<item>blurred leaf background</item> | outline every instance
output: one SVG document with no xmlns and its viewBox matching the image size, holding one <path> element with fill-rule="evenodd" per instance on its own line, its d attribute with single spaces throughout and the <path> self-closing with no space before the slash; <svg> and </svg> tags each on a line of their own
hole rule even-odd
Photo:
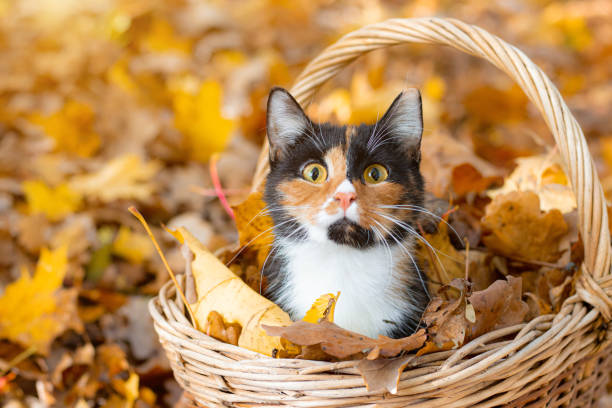
<svg viewBox="0 0 612 408">
<path fill-rule="evenodd" d="M 608 198 L 612 191 L 612 3 L 607 0 L 548 1 L 544 0 L 483 1 L 281 0 L 109 0 L 0 0 L 0 353 L 0 404 L 14 407 L 47 405 L 118 407 L 173 406 L 181 396 L 148 318 L 147 302 L 168 279 L 146 235 L 126 209 L 135 204 L 153 225 L 188 226 L 212 251 L 237 240 L 236 229 L 214 194 L 209 168 L 210 155 L 220 153 L 216 168 L 231 203 L 245 197 L 265 132 L 265 106 L 268 90 L 275 85 L 288 87 L 307 63 L 323 48 L 353 29 L 391 17 L 451 16 L 482 27 L 524 50 L 555 82 L 584 129 Z M 554 143 L 544 123 L 516 85 L 488 64 L 444 47 L 408 45 L 370 54 L 356 62 L 320 91 L 307 112 L 315 119 L 355 123 L 373 121 L 402 88 L 415 85 L 423 91 L 426 137 L 451 137 L 471 148 L 479 158 L 511 171 L 518 157 L 543 153 Z M 183 270 L 183 260 L 171 238 L 158 227 L 155 231 L 175 271 Z M 449 177 L 429 180 L 429 190 L 449 199 Z M 432 174 L 436 174 L 436 163 L 424 163 Z"/>
</svg>

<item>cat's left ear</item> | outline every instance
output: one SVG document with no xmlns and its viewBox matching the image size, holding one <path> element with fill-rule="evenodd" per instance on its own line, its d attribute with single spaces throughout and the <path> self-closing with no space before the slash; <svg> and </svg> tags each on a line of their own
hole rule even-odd
<svg viewBox="0 0 612 408">
<path fill-rule="evenodd" d="M 294 144 L 299 136 L 303 134 L 309 124 L 309 120 L 298 103 L 288 91 L 280 87 L 276 87 L 271 90 L 269 95 L 267 107 L 267 132 L 270 149 L 270 159 L 273 161 L 281 157 L 288 147 Z"/>
<path fill-rule="evenodd" d="M 418 159 L 420 156 L 420 145 L 423 129 L 422 106 L 420 92 L 415 88 L 409 88 L 398 95 L 392 103 L 388 110 L 380 120 L 377 126 L 384 127 L 384 131 L 389 137 L 393 137 L 401 143 L 411 155 Z"/>
</svg>

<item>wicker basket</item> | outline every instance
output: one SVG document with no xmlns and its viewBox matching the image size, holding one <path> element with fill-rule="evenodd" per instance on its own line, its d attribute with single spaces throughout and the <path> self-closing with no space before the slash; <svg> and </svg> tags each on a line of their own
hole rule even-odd
<svg viewBox="0 0 612 408">
<path fill-rule="evenodd" d="M 566 301 L 558 314 L 540 316 L 529 322 L 488 333 L 455 350 L 417 357 L 401 376 L 397 395 L 368 392 L 354 361 L 331 363 L 291 359 L 274 359 L 215 340 L 194 329 L 185 317 L 180 299 L 169 282 L 149 305 L 160 340 L 171 363 L 176 378 L 197 407 L 244 406 L 348 407 L 358 406 L 473 407 L 593 407 L 607 385 L 612 362 L 608 324 L 612 316 L 612 279 L 610 275 L 610 237 L 605 200 L 582 131 L 555 87 L 543 72 L 519 50 L 481 29 L 456 20 L 439 18 L 394 19 L 362 28 L 347 35 L 328 48 L 306 68 L 291 91 L 303 107 L 322 84 L 359 56 L 373 50 L 407 42 L 444 44 L 487 60 L 512 77 L 542 114 L 556 141 L 577 199 L 580 231 L 585 247 L 585 259 L 577 285 L 577 293 Z M 267 153 L 264 147 L 253 183 L 255 189 L 261 184 L 267 170 Z"/>
</svg>

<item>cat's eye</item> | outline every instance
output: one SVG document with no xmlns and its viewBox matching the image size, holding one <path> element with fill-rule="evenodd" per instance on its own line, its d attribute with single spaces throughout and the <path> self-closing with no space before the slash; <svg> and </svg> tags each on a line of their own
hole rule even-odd
<svg viewBox="0 0 612 408">
<path fill-rule="evenodd" d="M 379 164 L 372 164 L 366 168 L 363 174 L 364 180 L 369 184 L 376 184 L 386 180 L 388 177 L 388 171 L 383 165 Z"/>
<path fill-rule="evenodd" d="M 303 178 L 308 181 L 316 184 L 320 184 L 324 182 L 327 178 L 327 172 L 326 168 L 322 165 L 318 163 L 311 163 L 304 167 L 302 174 Z"/>
</svg>

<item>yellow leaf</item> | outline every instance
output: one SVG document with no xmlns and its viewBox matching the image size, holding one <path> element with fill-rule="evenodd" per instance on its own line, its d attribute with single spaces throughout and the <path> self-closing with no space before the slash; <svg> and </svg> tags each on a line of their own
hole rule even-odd
<svg viewBox="0 0 612 408">
<path fill-rule="evenodd" d="M 30 180 L 22 183 L 22 187 L 27 201 L 29 213 L 32 214 L 43 213 L 50 221 L 57 221 L 63 219 L 64 217 L 77 211 L 81 207 L 82 198 L 80 194 L 72 189 L 65 183 L 59 185 L 55 188 L 50 187 L 41 181 Z"/>
<path fill-rule="evenodd" d="M 313 303 L 311 307 L 306 313 L 302 320 L 306 322 L 318 324 L 321 319 L 324 319 L 330 322 L 333 322 L 335 307 L 340 293 L 339 291 L 336 295 L 329 293 L 321 296 Z"/>
<path fill-rule="evenodd" d="M 54 140 L 56 150 L 75 154 L 84 157 L 90 157 L 97 151 L 100 146 L 100 137 L 93 129 L 95 116 L 91 108 L 86 104 L 74 101 L 68 101 L 60 110 L 53 114 L 48 116 L 43 116 L 39 114 L 30 115 L 30 121 L 42 127 L 46 135 Z"/>
<path fill-rule="evenodd" d="M 274 355 L 286 349 L 279 337 L 268 336 L 262 326 L 266 325 L 275 326 L 286 326 L 292 323 L 290 317 L 276 305 L 253 290 L 212 254 L 185 228 L 180 227 L 179 231 L 194 255 L 192 267 L 198 301 L 192 306 L 199 327 L 206 327 L 208 317 L 211 311 L 216 311 L 222 315 L 225 321 L 240 324 L 242 328 L 238 342 L 239 346 L 268 355 Z"/>
<path fill-rule="evenodd" d="M 117 86 L 123 90 L 128 93 L 135 94 L 138 90 L 138 86 L 130 75 L 128 71 L 127 64 L 127 60 L 120 60 L 114 64 L 107 72 L 106 76 L 108 81 L 113 84 Z"/>
<path fill-rule="evenodd" d="M 125 382 L 124 387 L 124 395 L 126 399 L 126 405 L 131 408 L 139 395 L 139 377 L 136 373 L 132 372 L 129 377 Z"/>
<path fill-rule="evenodd" d="M 246 200 L 237 206 L 232 207 L 234 212 L 236 225 L 238 230 L 240 247 L 247 247 L 251 250 L 257 252 L 257 260 L 259 270 L 263 265 L 273 241 L 273 234 L 272 230 L 273 224 L 272 220 L 265 210 L 266 206 L 263 200 L 261 192 L 254 192 L 249 195 Z"/>
<path fill-rule="evenodd" d="M 174 123 L 177 129 L 182 132 L 186 150 L 192 159 L 206 162 L 210 157 L 214 153 L 223 151 L 235 126 L 234 120 L 226 119 L 221 113 L 221 104 L 222 92 L 220 83 L 210 80 L 202 83 L 197 92 L 191 92 L 187 89 L 179 89 L 174 92 L 173 99 L 174 115 L 175 113 Z"/>
<path fill-rule="evenodd" d="M 39 351 L 45 353 L 53 339 L 59 334 L 70 324 L 75 324 L 71 321 L 72 311 L 76 314 L 75 297 L 76 293 L 69 290 L 61 290 L 63 281 L 67 268 L 67 249 L 65 245 L 53 251 L 42 249 L 33 277 L 24 268 L 22 275 L 18 280 L 8 285 L 3 295 L 0 299 L 0 338 L 7 338 L 27 346 L 34 346 Z"/>
<path fill-rule="evenodd" d="M 433 76 L 428 79 L 425 83 L 423 87 L 423 96 L 430 98 L 436 101 L 440 101 L 444 95 L 446 88 L 445 82 L 441 77 L 437 76 Z"/>
<path fill-rule="evenodd" d="M 138 264 L 142 263 L 144 260 L 149 259 L 154 252 L 154 248 L 147 235 L 131 231 L 128 227 L 122 226 L 113 243 L 112 250 L 114 254 L 122 257 L 130 261 L 131 263 Z"/>
<path fill-rule="evenodd" d="M 540 208 L 543 211 L 548 211 L 554 209 L 560 210 L 564 214 L 573 211 L 576 207 L 576 200 L 567 178 L 561 165 L 561 160 L 557 152 L 554 149 L 551 153 L 540 155 L 515 159 L 518 165 L 509 177 L 506 178 L 502 187 L 498 189 L 489 191 L 488 196 L 492 198 L 515 191 L 521 191 L 525 192 L 530 191 L 536 193 L 539 198 Z"/>
<path fill-rule="evenodd" d="M 172 26 L 168 21 L 157 18 L 155 18 L 152 22 L 150 30 L 144 40 L 144 45 L 146 46 L 152 51 L 160 52 L 175 51 L 181 52 L 187 54 L 191 54 L 191 40 L 181 38 L 176 35 Z"/>
<path fill-rule="evenodd" d="M 155 185 L 152 180 L 160 167 L 159 163 L 154 161 L 144 162 L 136 155 L 126 154 L 112 160 L 99 170 L 91 174 L 76 176 L 71 179 L 70 184 L 72 188 L 88 198 L 93 198 L 98 199 L 104 202 L 108 202 L 120 199 L 129 199 L 144 200 L 148 199 L 155 189 Z"/>
</svg>

